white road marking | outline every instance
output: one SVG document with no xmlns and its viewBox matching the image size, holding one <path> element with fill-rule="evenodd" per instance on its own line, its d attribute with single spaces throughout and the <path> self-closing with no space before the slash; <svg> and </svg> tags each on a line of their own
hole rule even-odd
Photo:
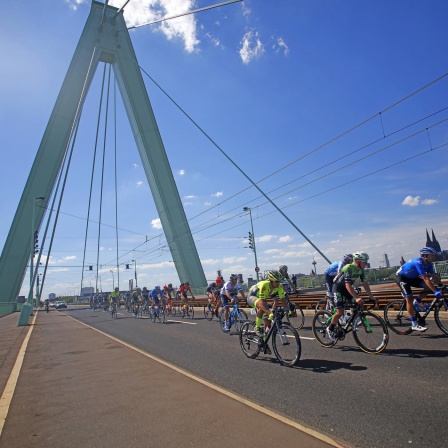
<svg viewBox="0 0 448 448">
<path fill-rule="evenodd" d="M 171 320 L 166 320 L 166 322 L 177 323 L 186 324 L 193 325 L 197 325 L 197 323 L 183 321 Z"/>
</svg>

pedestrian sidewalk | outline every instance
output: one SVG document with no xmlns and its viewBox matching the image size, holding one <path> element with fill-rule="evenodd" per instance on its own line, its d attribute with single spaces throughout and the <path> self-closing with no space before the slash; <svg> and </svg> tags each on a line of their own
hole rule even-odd
<svg viewBox="0 0 448 448">
<path fill-rule="evenodd" d="M 292 447 L 321 448 L 339 445 L 328 439 L 320 439 L 291 425 L 251 407 L 239 400 L 223 394 L 100 333 L 69 317 L 63 312 L 39 312 L 33 326 L 23 363 L 0 440 L 0 448 L 52 448 L 177 447 L 204 447 L 255 446 L 259 448 L 282 445 Z M 17 327 L 18 313 L 0 319 L 0 335 L 2 342 L 0 353 L 0 384 L 2 391 L 12 369 L 12 358 L 18 357 L 20 345 L 31 327 Z"/>
</svg>

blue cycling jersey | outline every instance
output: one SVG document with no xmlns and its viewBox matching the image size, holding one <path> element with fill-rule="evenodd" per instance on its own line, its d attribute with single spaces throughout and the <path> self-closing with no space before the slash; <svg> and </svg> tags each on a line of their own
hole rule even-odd
<svg viewBox="0 0 448 448">
<path fill-rule="evenodd" d="M 432 263 L 425 263 L 421 257 L 417 257 L 405 263 L 401 266 L 397 272 L 398 275 L 404 276 L 411 279 L 420 277 L 426 274 L 434 274 L 434 269 Z"/>
<path fill-rule="evenodd" d="M 346 264 L 343 260 L 341 261 L 335 262 L 329 265 L 329 266 L 324 273 L 330 276 L 336 276 L 336 275 Z"/>
<path fill-rule="evenodd" d="M 154 289 L 149 293 L 150 297 L 154 299 L 154 298 L 158 299 L 160 295 L 160 299 L 162 296 L 162 292 L 159 288 L 159 290 Z"/>
</svg>

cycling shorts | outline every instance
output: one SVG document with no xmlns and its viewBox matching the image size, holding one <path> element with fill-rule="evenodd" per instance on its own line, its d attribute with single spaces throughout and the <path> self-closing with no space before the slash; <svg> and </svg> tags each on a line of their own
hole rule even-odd
<svg viewBox="0 0 448 448">
<path fill-rule="evenodd" d="M 426 285 L 424 281 L 420 277 L 414 278 L 410 278 L 400 275 L 396 275 L 396 282 L 400 289 L 402 296 L 405 298 L 411 297 L 413 295 L 411 287 L 418 288 L 424 288 Z"/>
<path fill-rule="evenodd" d="M 227 295 L 221 295 L 221 299 L 223 307 L 231 305 L 231 303 L 229 303 L 231 300 L 237 302 L 237 296 L 232 296 L 232 299 L 230 300 Z"/>
<path fill-rule="evenodd" d="M 258 296 L 253 296 L 249 295 L 246 300 L 247 304 L 251 307 L 256 308 L 258 301 L 262 300 L 264 300 L 257 297 Z"/>
</svg>

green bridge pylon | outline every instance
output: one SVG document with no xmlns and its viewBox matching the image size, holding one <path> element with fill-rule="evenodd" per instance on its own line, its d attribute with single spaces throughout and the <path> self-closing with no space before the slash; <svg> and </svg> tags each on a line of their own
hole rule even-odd
<svg viewBox="0 0 448 448">
<path fill-rule="evenodd" d="M 75 117 L 85 98 L 82 94 L 88 90 L 99 62 L 111 63 L 115 75 L 145 172 L 177 272 L 181 282 L 189 281 L 192 287 L 199 288 L 207 285 L 203 270 L 166 153 L 123 16 L 122 10 L 92 0 L 91 9 L 41 142 L 22 195 L 0 259 L 0 283 L 3 287 L 0 302 L 15 303 L 23 281 L 31 251 L 33 229 L 38 230 L 43 219 L 45 207 L 35 207 L 36 198 L 45 198 L 44 205 L 49 200 L 68 146 Z"/>
</svg>

